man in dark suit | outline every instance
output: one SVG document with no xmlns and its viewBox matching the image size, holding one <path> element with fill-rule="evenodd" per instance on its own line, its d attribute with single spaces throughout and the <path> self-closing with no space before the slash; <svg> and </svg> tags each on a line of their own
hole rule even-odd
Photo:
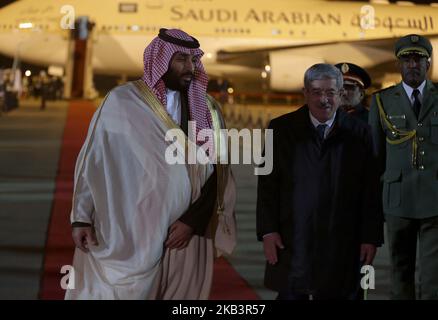
<svg viewBox="0 0 438 320">
<path fill-rule="evenodd" d="M 368 73 L 361 67 L 355 64 L 346 62 L 342 62 L 335 65 L 343 74 L 344 86 L 343 84 L 344 92 L 341 101 L 341 108 L 345 111 L 367 123 L 368 123 L 368 110 L 363 103 L 365 96 L 365 90 L 371 86 L 371 79 Z"/>
<path fill-rule="evenodd" d="M 390 247 L 392 284 L 391 295 L 392 299 L 438 299 L 438 95 L 438 91 L 431 81 L 427 79 L 427 72 L 430 67 L 430 59 L 432 52 L 432 45 L 428 39 L 419 35 L 412 34 L 400 38 L 395 44 L 395 52 L 402 79 L 401 83 L 380 91 L 373 95 L 369 118 L 374 138 L 376 152 L 380 160 L 383 185 L 383 205 Z M 419 250 L 420 292 L 415 292 L 415 275 L 417 251 L 417 243 Z"/>
<path fill-rule="evenodd" d="M 304 94 L 307 104 L 296 111 L 272 120 L 269 127 L 273 132 L 273 170 L 269 175 L 259 176 L 257 207 L 257 238 L 263 242 L 266 260 L 265 286 L 279 292 L 278 299 L 298 300 L 307 299 L 356 299 L 359 288 L 361 265 L 371 264 L 383 237 L 381 212 L 379 208 L 377 188 L 379 180 L 373 165 L 371 136 L 368 125 L 338 109 L 342 92 L 343 81 L 341 72 L 332 65 L 316 64 L 306 71 L 304 79 Z"/>
</svg>

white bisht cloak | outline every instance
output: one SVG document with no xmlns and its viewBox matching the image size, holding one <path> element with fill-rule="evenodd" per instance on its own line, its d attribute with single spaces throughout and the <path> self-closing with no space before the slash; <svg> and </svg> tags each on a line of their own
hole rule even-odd
<svg viewBox="0 0 438 320">
<path fill-rule="evenodd" d="M 145 94 L 138 82 L 130 82 L 111 91 L 93 117 L 86 140 L 77 159 L 71 221 L 93 223 L 98 241 L 98 246 L 91 246 L 88 254 L 76 248 L 73 261 L 74 273 L 74 289 L 67 289 L 65 299 L 207 299 L 211 288 L 214 252 L 214 244 L 218 250 L 230 253 L 235 244 L 235 222 L 234 215 L 235 185 L 228 167 L 225 174 L 229 176 L 224 195 L 225 205 L 223 212 L 213 216 L 206 237 L 193 236 L 187 248 L 179 251 L 165 249 L 163 245 L 167 236 L 169 226 L 181 216 L 199 195 L 202 186 L 213 171 L 212 164 L 202 165 L 168 164 L 165 159 L 165 152 L 170 143 L 165 141 L 165 135 L 169 128 L 145 100 Z M 177 157 L 184 157 L 184 153 L 180 152 Z"/>
</svg>

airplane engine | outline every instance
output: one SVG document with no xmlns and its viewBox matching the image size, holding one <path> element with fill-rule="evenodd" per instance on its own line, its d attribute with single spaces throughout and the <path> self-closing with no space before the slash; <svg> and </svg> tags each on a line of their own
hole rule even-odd
<svg viewBox="0 0 438 320">
<path fill-rule="evenodd" d="M 307 56 L 300 56 L 293 53 L 293 50 L 283 50 L 279 51 L 273 51 L 269 53 L 271 69 L 270 80 L 270 88 L 277 91 L 287 92 L 300 90 L 303 86 L 304 73 L 313 64 L 325 62 L 322 58 Z"/>
</svg>

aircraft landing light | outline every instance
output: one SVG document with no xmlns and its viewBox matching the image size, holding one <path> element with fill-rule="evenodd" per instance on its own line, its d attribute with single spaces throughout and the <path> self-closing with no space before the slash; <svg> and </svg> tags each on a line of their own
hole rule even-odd
<svg viewBox="0 0 438 320">
<path fill-rule="evenodd" d="M 20 29 L 28 29 L 33 28 L 33 23 L 29 22 L 24 22 L 26 23 L 20 23 L 19 26 Z"/>
</svg>

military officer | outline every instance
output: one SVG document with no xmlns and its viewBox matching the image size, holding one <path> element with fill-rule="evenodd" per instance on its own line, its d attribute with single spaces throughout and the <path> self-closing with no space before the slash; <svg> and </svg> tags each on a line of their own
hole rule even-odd
<svg viewBox="0 0 438 320">
<path fill-rule="evenodd" d="M 355 64 L 346 62 L 342 62 L 335 65 L 343 74 L 344 84 L 344 93 L 342 97 L 341 107 L 350 114 L 357 117 L 365 122 L 368 122 L 368 109 L 364 106 L 363 101 L 365 97 L 365 91 L 371 84 L 371 80 L 369 74 L 361 67 Z"/>
<path fill-rule="evenodd" d="M 427 79 L 427 72 L 430 67 L 430 59 L 432 52 L 432 45 L 428 39 L 419 35 L 412 34 L 400 38 L 395 44 L 395 53 L 402 79 L 401 83 L 373 94 L 369 120 L 372 129 L 376 155 L 380 158 L 383 184 L 383 207 L 386 220 L 391 258 L 391 298 L 396 299 L 438 299 L 438 123 L 438 92 L 431 81 Z M 415 277 L 417 240 L 418 238 L 420 279 L 419 292 L 415 293 Z"/>
</svg>

